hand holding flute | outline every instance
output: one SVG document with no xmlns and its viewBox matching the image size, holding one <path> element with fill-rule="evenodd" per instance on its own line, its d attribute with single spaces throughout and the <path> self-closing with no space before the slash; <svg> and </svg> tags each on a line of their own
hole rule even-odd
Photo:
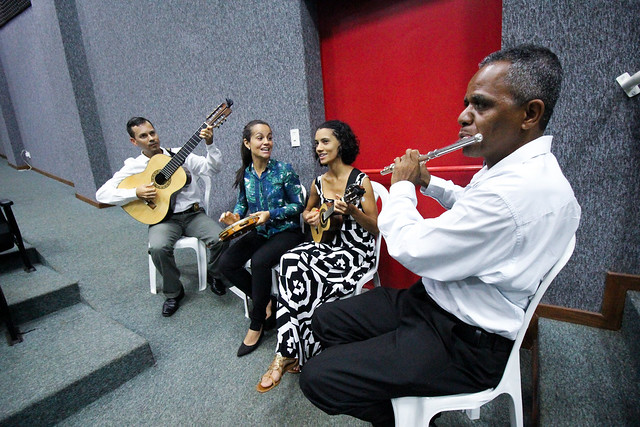
<svg viewBox="0 0 640 427">
<path fill-rule="evenodd" d="M 473 136 L 466 137 L 461 139 L 450 145 L 443 148 L 431 151 L 426 154 L 422 155 L 418 154 L 418 161 L 422 164 L 434 158 L 439 157 L 457 150 L 477 142 L 481 142 L 483 138 L 482 134 L 478 133 Z M 393 172 L 395 164 L 391 164 L 381 170 L 380 174 L 385 175 Z"/>
<path fill-rule="evenodd" d="M 399 158 L 392 164 L 388 166 L 381 171 L 382 175 L 393 172 L 391 183 L 392 185 L 397 182 L 405 180 L 409 181 L 417 186 L 428 187 L 430 182 L 431 176 L 427 168 L 422 166 L 429 160 L 444 155 L 474 143 L 482 141 L 482 135 L 478 133 L 474 136 L 463 138 L 452 144 L 443 148 L 431 151 L 425 155 L 421 155 L 417 150 L 408 149 L 405 155 Z"/>
</svg>

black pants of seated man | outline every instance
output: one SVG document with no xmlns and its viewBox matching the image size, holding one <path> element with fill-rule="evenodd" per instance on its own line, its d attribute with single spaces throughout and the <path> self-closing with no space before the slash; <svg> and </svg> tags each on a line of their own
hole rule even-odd
<svg viewBox="0 0 640 427">
<path fill-rule="evenodd" d="M 347 414 L 377 425 L 394 425 L 394 414 L 390 399 L 403 396 L 430 396 L 479 391 L 497 385 L 503 373 L 513 342 L 489 333 L 490 338 L 497 338 L 493 344 L 487 344 L 485 339 L 479 345 L 468 343 L 469 329 L 473 329 L 439 307 L 427 294 L 420 281 L 407 290 L 377 288 L 355 297 L 326 304 L 317 309 L 312 321 L 312 328 L 324 348 L 323 352 L 309 360 L 302 370 L 300 386 L 306 397 L 315 405 L 329 414 Z"/>
</svg>

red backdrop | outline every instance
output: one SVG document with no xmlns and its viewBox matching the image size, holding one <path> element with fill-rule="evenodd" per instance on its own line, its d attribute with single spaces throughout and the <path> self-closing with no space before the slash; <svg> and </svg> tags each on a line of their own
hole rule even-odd
<svg viewBox="0 0 640 427">
<path fill-rule="evenodd" d="M 500 48 L 502 0 L 402 0 L 393 2 L 374 0 L 353 2 L 326 0 L 318 2 L 319 27 L 326 119 L 341 119 L 350 124 L 361 143 L 361 152 L 354 165 L 369 174 L 371 179 L 389 186 L 390 175 L 382 176 L 377 172 L 408 148 L 415 148 L 423 152 L 448 145 L 456 140 L 459 127 L 456 120 L 463 107 L 463 99 L 468 81 L 477 70 L 477 63 L 488 54 Z M 480 166 L 480 160 L 463 157 L 460 151 L 428 162 L 433 174 L 465 186 Z M 383 286 L 406 287 L 418 278 L 389 257 L 384 246 L 379 269 Z M 443 209 L 429 198 L 419 196 L 418 210 L 426 217 L 438 216 Z"/>
</svg>

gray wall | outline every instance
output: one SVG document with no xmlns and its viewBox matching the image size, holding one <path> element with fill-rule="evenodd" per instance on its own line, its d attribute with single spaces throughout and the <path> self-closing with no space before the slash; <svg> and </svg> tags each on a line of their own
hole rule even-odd
<svg viewBox="0 0 640 427">
<path fill-rule="evenodd" d="M 214 135 L 228 162 L 213 191 L 213 212 L 231 208 L 236 195 L 230 184 L 237 168 L 241 126 L 257 117 L 271 122 L 276 138 L 275 157 L 293 163 L 306 186 L 318 172 L 311 153 L 311 131 L 323 118 L 323 96 L 317 30 L 314 25 L 312 0 L 164 1 L 32 0 L 33 6 L 0 30 L 0 151 L 13 164 L 21 165 L 20 150 L 28 149 L 37 168 L 75 183 L 77 193 L 92 199 L 96 188 L 122 165 L 124 158 L 138 154 L 123 129 L 127 118 L 142 114 L 154 122 L 165 146 L 181 146 L 204 119 L 205 115 L 227 95 L 236 102 L 232 116 Z M 557 51 L 567 71 L 562 96 L 549 129 L 555 136 L 554 150 L 584 209 L 577 250 L 544 299 L 549 303 L 599 312 L 606 271 L 640 274 L 640 233 L 638 207 L 640 188 L 640 97 L 628 98 L 614 80 L 620 73 L 640 71 L 639 1 L 503 0 L 503 46 L 529 41 L 544 44 Z M 290 128 L 300 128 L 303 147 L 291 148 L 288 142 Z"/>
<path fill-rule="evenodd" d="M 4 122 L 0 122 L 0 147 L 12 164 L 22 165 L 19 154 L 22 149 L 30 150 L 34 167 L 74 183 L 77 194 L 93 200 L 97 188 L 121 167 L 125 158 L 138 155 L 139 151 L 129 142 L 124 123 L 133 115 L 143 115 L 153 122 L 164 146 L 182 146 L 196 130 L 210 111 L 227 97 L 234 100 L 233 113 L 222 127 L 214 132 L 214 138 L 224 154 L 226 166 L 218 176 L 212 192 L 212 206 L 214 214 L 233 207 L 236 193 L 231 187 L 235 171 L 240 166 L 239 151 L 242 127 L 254 118 L 264 119 L 272 125 L 276 141 L 273 157 L 292 163 L 307 186 L 317 171 L 311 149 L 311 129 L 325 118 L 317 30 L 311 12 L 303 0 L 277 1 L 162 1 L 148 0 L 109 2 L 94 0 L 32 0 L 32 7 L 0 30 L 0 94 L 8 93 L 1 104 Z M 292 128 L 300 129 L 302 147 L 290 147 L 289 132 Z M 197 147 L 195 153 L 204 154 L 204 147 Z"/>
<path fill-rule="evenodd" d="M 583 208 L 583 216 L 577 236 L 577 248 L 572 259 L 550 288 L 544 300 L 549 303 L 600 312 L 606 271 L 640 274 L 640 95 L 629 99 L 615 79 L 624 72 L 632 74 L 640 70 L 640 28 L 638 24 L 640 1 L 503 0 L 503 47 L 529 41 L 546 45 L 559 55 L 566 73 L 560 100 L 550 124 L 550 131 L 555 137 L 553 149 Z"/>
</svg>

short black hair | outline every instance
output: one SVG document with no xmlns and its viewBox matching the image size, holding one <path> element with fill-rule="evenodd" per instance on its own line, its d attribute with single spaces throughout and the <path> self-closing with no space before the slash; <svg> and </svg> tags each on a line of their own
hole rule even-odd
<svg viewBox="0 0 640 427">
<path fill-rule="evenodd" d="M 546 128 L 560 94 L 563 72 L 561 64 L 555 53 L 545 47 L 529 44 L 525 44 L 501 50 L 488 55 L 479 65 L 480 68 L 495 62 L 504 61 L 512 63 L 505 79 L 515 100 L 520 105 L 534 99 L 539 99 L 543 101 L 545 110 L 540 122 L 542 130 Z"/>
<path fill-rule="evenodd" d="M 126 127 L 127 131 L 131 138 L 135 138 L 135 134 L 132 128 L 136 126 L 139 126 L 146 122 L 147 122 L 152 126 L 154 125 L 147 119 L 143 117 L 133 117 L 127 121 Z"/>
</svg>

